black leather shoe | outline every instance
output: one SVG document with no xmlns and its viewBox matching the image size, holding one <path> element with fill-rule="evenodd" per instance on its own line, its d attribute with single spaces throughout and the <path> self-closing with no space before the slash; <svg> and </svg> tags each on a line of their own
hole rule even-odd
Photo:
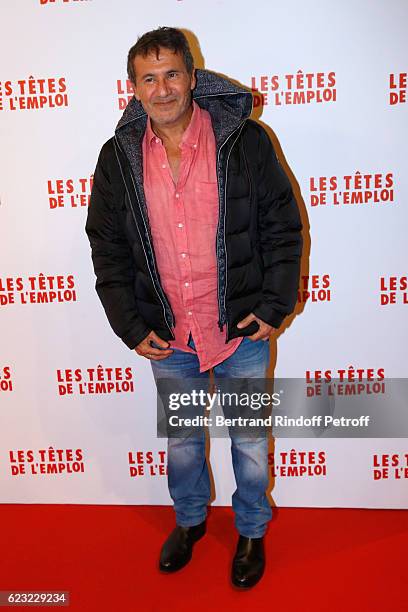
<svg viewBox="0 0 408 612">
<path fill-rule="evenodd" d="M 191 527 L 185 527 L 177 526 L 172 532 L 163 545 L 160 556 L 159 567 L 162 572 L 174 572 L 185 566 L 190 560 L 192 556 L 193 544 L 206 534 L 206 520 L 198 525 Z"/>
<path fill-rule="evenodd" d="M 241 588 L 248 588 L 252 587 L 260 580 L 263 575 L 265 566 L 265 558 L 263 537 L 259 538 L 248 538 L 240 535 L 238 541 L 236 552 L 233 560 L 231 578 L 234 585 Z"/>
</svg>

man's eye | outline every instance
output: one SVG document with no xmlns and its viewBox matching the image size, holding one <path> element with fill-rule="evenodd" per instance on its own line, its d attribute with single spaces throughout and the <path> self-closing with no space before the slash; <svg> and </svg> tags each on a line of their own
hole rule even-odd
<svg viewBox="0 0 408 612">
<path fill-rule="evenodd" d="M 173 77 L 176 76 L 177 73 L 175 72 L 171 72 L 170 74 L 169 72 L 169 77 Z"/>
</svg>

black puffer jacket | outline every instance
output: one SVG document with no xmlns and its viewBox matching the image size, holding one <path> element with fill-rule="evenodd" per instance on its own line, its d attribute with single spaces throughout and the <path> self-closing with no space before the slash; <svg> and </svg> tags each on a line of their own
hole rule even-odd
<svg viewBox="0 0 408 612">
<path fill-rule="evenodd" d="M 252 108 L 252 94 L 210 71 L 196 69 L 197 85 L 193 92 L 193 99 L 210 113 L 217 147 L 217 175 L 219 194 L 219 217 L 215 247 L 218 267 L 218 327 L 227 326 L 226 342 L 234 338 L 253 334 L 259 327 L 255 321 L 243 329 L 237 329 L 236 324 L 251 312 L 274 327 L 279 327 L 285 316 L 292 312 L 296 303 L 302 245 L 300 216 L 289 181 L 277 158 L 267 133 L 261 126 L 249 118 Z M 134 97 L 126 108 L 113 137 L 103 145 L 97 162 L 86 225 L 96 277 L 96 290 L 113 331 L 133 350 L 153 329 L 164 340 L 174 339 L 173 329 L 175 321 L 171 306 L 162 288 L 154 254 L 143 186 L 142 140 L 146 127 L 147 117 L 142 105 Z"/>
</svg>

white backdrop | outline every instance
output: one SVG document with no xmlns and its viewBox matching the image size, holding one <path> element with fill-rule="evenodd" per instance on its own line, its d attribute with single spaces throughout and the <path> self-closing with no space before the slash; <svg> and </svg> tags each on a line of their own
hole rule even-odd
<svg viewBox="0 0 408 612">
<path fill-rule="evenodd" d="M 407 252 L 406 243 L 408 180 L 406 170 L 407 5 L 406 1 L 285 2 L 221 0 L 194 1 L 158 0 L 147 5 L 129 0 L 22 0 L 1 3 L 0 72 L 1 172 L 0 181 L 0 309 L 1 331 L 0 374 L 0 502 L 35 503 L 171 504 L 166 481 L 166 440 L 156 438 L 154 384 L 149 363 L 136 355 L 113 334 L 97 296 L 85 224 L 92 175 L 100 147 L 110 137 L 126 103 L 126 56 L 139 35 L 164 24 L 188 30 L 197 65 L 223 74 L 264 94 L 261 122 L 271 127 L 273 141 L 295 188 L 307 234 L 310 226 L 310 257 L 303 270 L 302 289 L 308 284 L 311 295 L 305 303 L 301 293 L 297 316 L 278 340 L 276 377 L 316 377 L 318 372 L 361 369 L 364 376 L 407 377 Z M 277 505 L 408 508 L 408 445 L 406 439 L 278 439 L 275 445 L 275 477 L 272 496 Z M 229 505 L 234 486 L 228 439 L 212 441 L 211 457 L 217 504 Z M 318 453 L 326 468 L 317 474 L 314 463 Z M 307 466 L 290 475 L 282 468 L 290 462 L 291 467 Z"/>
</svg>

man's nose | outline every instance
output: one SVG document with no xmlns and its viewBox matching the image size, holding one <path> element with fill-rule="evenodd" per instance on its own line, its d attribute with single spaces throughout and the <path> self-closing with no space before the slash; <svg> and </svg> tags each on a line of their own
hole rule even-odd
<svg viewBox="0 0 408 612">
<path fill-rule="evenodd" d="M 168 82 L 165 78 L 158 80 L 157 91 L 158 95 L 163 98 L 168 97 L 171 92 Z"/>
</svg>

